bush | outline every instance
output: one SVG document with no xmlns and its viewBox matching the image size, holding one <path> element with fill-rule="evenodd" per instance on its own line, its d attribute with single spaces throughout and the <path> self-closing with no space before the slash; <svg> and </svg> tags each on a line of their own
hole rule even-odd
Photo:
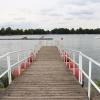
<svg viewBox="0 0 100 100">
<path fill-rule="evenodd" d="M 100 86 L 100 80 L 97 80 L 96 83 L 99 88 Z"/>
<path fill-rule="evenodd" d="M 4 75 L 1 79 L 0 77 L 0 87 L 7 87 L 9 83 L 8 80 L 8 74 Z"/>
</svg>

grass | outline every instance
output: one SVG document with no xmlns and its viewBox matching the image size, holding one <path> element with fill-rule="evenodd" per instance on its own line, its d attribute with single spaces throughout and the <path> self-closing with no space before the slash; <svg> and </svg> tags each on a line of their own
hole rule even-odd
<svg viewBox="0 0 100 100">
<path fill-rule="evenodd" d="M 100 80 L 97 80 L 96 83 L 99 88 L 100 86 Z"/>
</svg>

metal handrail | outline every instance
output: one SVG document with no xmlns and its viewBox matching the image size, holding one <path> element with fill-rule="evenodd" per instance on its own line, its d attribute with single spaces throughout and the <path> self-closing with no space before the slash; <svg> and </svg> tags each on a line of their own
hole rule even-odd
<svg viewBox="0 0 100 100">
<path fill-rule="evenodd" d="M 14 54 L 14 53 L 17 53 L 17 55 L 19 54 L 19 52 L 23 52 L 23 50 L 20 51 L 13 51 L 13 52 L 9 52 L 2 56 L 0 56 L 0 59 L 4 58 L 5 57 L 7 58 L 7 66 L 8 67 L 7 70 L 3 72 L 0 76 L 1 79 L 7 73 L 11 70 L 12 67 L 16 66 L 18 64 L 26 60 L 30 56 L 27 55 L 27 57 L 22 59 L 22 60 L 18 61 L 15 63 L 11 65 L 11 58 L 10 58 L 10 54 Z M 28 51 L 28 54 L 30 50 L 32 51 L 32 49 L 29 50 L 26 50 L 26 51 Z M 8 76 L 8 79 L 11 80 L 9 79 L 10 77 Z M 17 56 L 17 59 L 18 59 L 18 56 Z M 9 82 L 9 84 L 12 82 Z M 11 74 L 11 71 L 10 74 Z M 25 51 L 25 50 L 24 50 Z"/>
<path fill-rule="evenodd" d="M 90 57 L 86 55 L 80 51 L 79 50 L 67 49 L 64 48 L 63 44 L 62 44 L 58 41 L 54 41 L 58 44 L 55 45 L 58 47 L 60 54 L 65 53 L 63 52 L 68 52 L 69 51 L 73 56 L 74 57 L 69 57 L 71 61 L 72 61 L 78 66 L 80 71 L 79 72 L 79 82 L 82 86 L 83 82 L 82 74 L 83 75 L 88 79 L 88 96 L 89 100 L 91 99 L 91 85 L 93 85 L 96 90 L 100 93 L 100 89 L 97 85 L 92 79 L 91 77 L 92 71 L 92 64 L 94 64 L 98 66 L 99 67 L 100 67 L 100 63 L 96 61 Z M 89 76 L 83 69 L 83 65 L 82 67 L 83 59 L 82 60 L 83 57 L 89 61 Z M 79 54 L 77 55 L 79 58 L 78 57 L 79 61 L 77 64 L 75 57 L 76 54 Z M 73 74 L 75 74 L 74 71 L 75 73 L 75 68 L 73 68 Z M 66 56 L 67 58 L 67 55 Z"/>
<path fill-rule="evenodd" d="M 12 78 L 11 78 L 11 70 L 15 66 L 21 63 L 21 62 L 26 61 L 29 58 L 29 53 L 31 51 L 32 53 L 34 53 L 35 56 L 36 54 L 39 50 L 41 48 L 41 45 L 39 43 L 37 44 L 37 48 L 35 47 L 35 49 L 19 50 L 19 51 L 12 51 L 12 52 L 7 52 L 7 53 L 1 56 L 0 56 L 0 61 L 1 59 L 6 58 L 7 59 L 6 61 L 7 61 L 7 69 L 6 70 L 0 74 L 0 78 L 1 78 L 8 73 L 8 81 L 10 85 L 12 81 Z M 11 64 L 11 55 L 16 54 L 17 57 L 17 61 L 14 64 Z M 20 60 L 20 56 L 22 56 L 21 53 L 23 53 L 23 52 L 27 52 L 27 57 L 23 57 L 23 59 Z M 19 55 L 20 54 L 20 55 Z"/>
<path fill-rule="evenodd" d="M 71 60 L 72 61 L 77 64 L 78 67 L 79 67 L 80 72 L 79 72 L 79 82 L 82 85 L 82 81 L 84 80 L 82 79 L 82 73 L 88 79 L 88 97 L 89 97 L 89 99 L 91 99 L 91 85 L 93 85 L 94 87 L 100 93 L 100 89 L 97 84 L 92 80 L 91 75 L 92 74 L 92 63 L 98 66 L 98 67 L 100 67 L 100 63 L 96 61 L 90 57 L 81 52 L 82 51 L 72 50 L 72 49 L 65 49 L 64 48 L 62 49 L 60 48 L 60 46 L 58 46 L 58 48 L 60 52 L 68 52 L 69 51 L 72 54 L 74 55 L 74 58 L 73 57 L 69 57 Z M 82 66 L 82 58 L 84 57 L 86 59 L 89 61 L 89 75 L 83 70 L 83 66 Z M 78 54 L 78 57 L 79 57 L 79 63 L 76 62 L 75 57 L 76 54 Z M 73 68 L 73 72 L 75 72 L 75 68 Z M 74 73 L 73 74 L 74 74 Z"/>
<path fill-rule="evenodd" d="M 84 75 L 88 80 L 88 96 L 90 100 L 91 97 L 91 86 L 92 84 L 99 93 L 100 93 L 100 89 L 97 85 L 92 79 L 91 77 L 92 71 L 92 63 L 98 65 L 96 66 L 100 67 L 100 63 L 96 61 L 90 57 L 86 55 L 80 51 L 69 49 L 65 49 L 57 42 L 59 41 L 55 41 L 55 44 L 54 45 L 58 47 L 59 51 L 59 52 L 63 53 L 61 52 L 68 52 L 68 51 L 74 56 L 72 57 L 68 57 L 75 63 L 76 63 L 79 68 L 80 72 L 79 70 L 79 82 L 82 86 L 82 82 L 83 80 L 82 75 Z M 9 84 L 10 84 L 12 80 L 11 80 L 11 68 L 17 65 L 18 64 L 19 64 L 27 59 L 28 55 L 27 57 L 22 59 L 23 60 L 19 60 L 15 63 L 11 65 L 10 64 L 10 54 L 17 53 L 25 51 L 26 50 L 19 50 L 21 51 L 16 51 L 10 52 L 2 56 L 0 56 L 0 60 L 1 59 L 5 57 L 7 57 L 8 69 L 0 75 L 0 79 L 2 77 L 7 73 L 10 73 L 10 74 L 8 74 Z M 83 59 L 82 60 L 83 57 L 89 61 L 89 76 L 83 69 L 83 65 L 82 67 Z M 37 53 L 39 51 L 40 47 L 44 45 L 44 44 L 41 43 L 39 46 L 39 44 L 37 45 L 36 46 L 34 50 L 32 51 L 35 53 Z M 75 58 L 76 54 L 78 54 L 78 58 L 79 62 L 77 63 Z M 75 72 L 75 68 L 73 68 L 73 72 Z M 46 47 L 48 45 L 46 41 Z M 51 46 L 53 42 L 54 44 L 54 40 L 51 44 Z"/>
<path fill-rule="evenodd" d="M 79 53 L 84 57 L 92 62 L 100 67 L 100 63 L 96 61 L 92 58 L 84 54 L 83 52 L 75 50 L 69 49 L 64 49 L 64 51 L 68 51 L 66 50 L 74 52 Z"/>
</svg>

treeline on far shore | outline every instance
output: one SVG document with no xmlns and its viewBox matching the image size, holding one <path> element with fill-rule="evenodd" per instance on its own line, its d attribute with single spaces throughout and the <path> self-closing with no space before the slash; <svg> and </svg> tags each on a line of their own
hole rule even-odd
<svg viewBox="0 0 100 100">
<path fill-rule="evenodd" d="M 52 30 L 48 30 L 46 31 L 43 29 L 25 29 L 27 30 L 19 29 L 12 29 L 9 27 L 7 28 L 1 28 L 0 31 L 0 35 L 39 35 L 43 34 L 41 35 L 46 34 L 100 34 L 100 28 L 94 29 L 83 29 L 81 28 L 77 29 L 71 28 L 73 29 L 63 28 L 56 28 Z"/>
</svg>

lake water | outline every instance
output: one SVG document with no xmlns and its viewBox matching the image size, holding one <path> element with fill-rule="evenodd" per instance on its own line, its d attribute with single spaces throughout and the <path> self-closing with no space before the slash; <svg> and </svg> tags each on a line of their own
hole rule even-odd
<svg viewBox="0 0 100 100">
<path fill-rule="evenodd" d="M 96 60 L 100 62 L 100 39 L 96 39 L 95 37 L 100 36 L 100 35 L 43 35 L 46 37 L 54 38 L 59 40 L 60 42 L 61 38 L 63 38 L 63 42 L 64 46 L 65 47 L 69 49 L 74 49 L 82 51 L 82 52 Z M 0 55 L 1 55 L 7 52 L 15 50 L 19 50 L 31 48 L 34 48 L 35 44 L 39 43 L 38 42 L 37 40 L 0 40 Z M 0 38 L 20 38 L 25 36 L 3 36 L 5 37 L 0 36 Z M 41 35 L 37 35 L 31 36 L 32 35 L 26 37 L 36 38 L 41 37 Z"/>
<path fill-rule="evenodd" d="M 62 41 L 62 44 L 63 42 L 65 48 L 79 50 L 86 54 L 87 55 L 91 57 L 95 60 L 99 62 L 100 62 L 100 39 L 96 39 L 96 37 L 100 36 L 100 35 L 44 35 L 44 37 L 58 39 L 56 40 Z M 35 46 L 38 42 L 38 40 L 0 40 L 0 55 L 2 55 L 10 51 L 17 50 L 30 49 L 35 47 Z M 99 79 L 100 67 L 99 69 L 95 67 L 93 70 L 94 72 L 93 76 L 94 75 L 93 77 L 96 79 L 97 79 L 97 75 Z M 0 36 L 0 38 L 21 38 L 25 36 L 23 36 Z M 42 36 L 40 35 L 32 35 L 34 36 L 29 35 L 29 36 L 26 37 L 33 38 L 38 38 Z M 88 68 L 87 64 L 85 67 L 86 71 Z M 63 38 L 63 40 L 60 39 Z"/>
</svg>

